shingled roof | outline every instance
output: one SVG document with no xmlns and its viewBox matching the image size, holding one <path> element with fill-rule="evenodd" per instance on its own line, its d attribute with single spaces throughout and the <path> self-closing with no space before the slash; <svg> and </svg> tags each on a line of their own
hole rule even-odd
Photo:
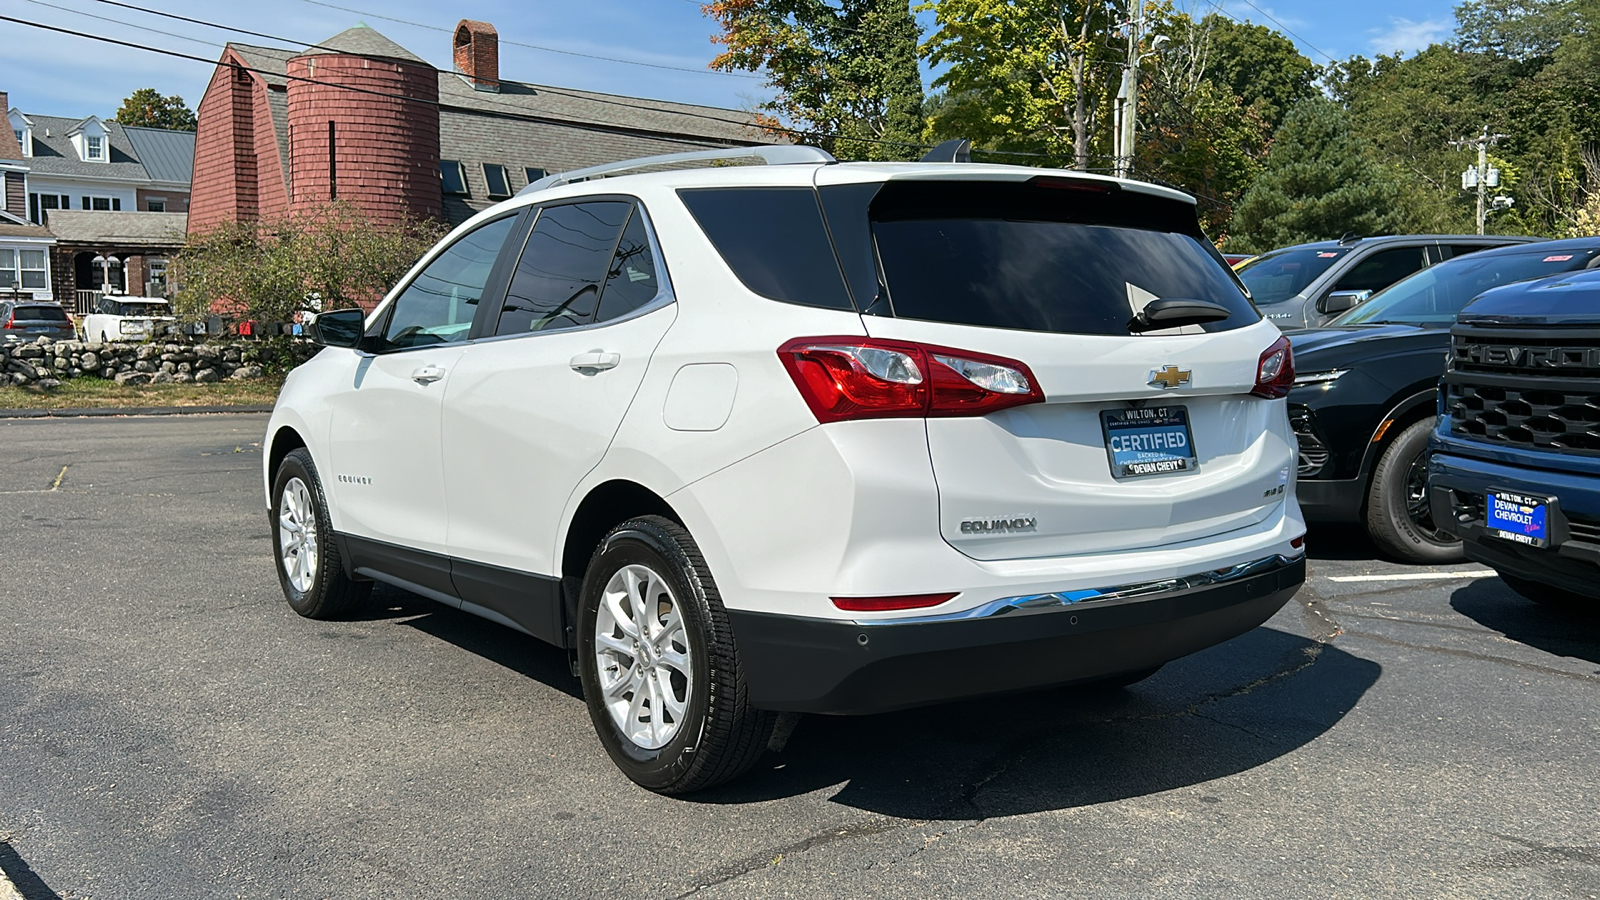
<svg viewBox="0 0 1600 900">
<path fill-rule="evenodd" d="M 47 229 L 60 242 L 91 244 L 107 246 L 180 246 L 184 243 L 188 214 L 171 212 L 163 213 L 128 211 L 90 211 L 50 210 L 47 214 Z"/>
<path fill-rule="evenodd" d="M 23 162 L 35 176 L 71 175 L 113 179 L 148 180 L 188 183 L 194 151 L 195 133 L 141 128 L 126 128 L 117 122 L 101 121 L 107 132 L 109 155 L 107 162 L 88 162 L 80 159 L 68 136 L 88 120 L 36 115 L 27 115 L 32 127 L 32 156 Z M 151 155 L 157 171 L 150 171 L 143 158 Z M 131 131 L 143 133 L 137 138 L 130 138 Z"/>
</svg>

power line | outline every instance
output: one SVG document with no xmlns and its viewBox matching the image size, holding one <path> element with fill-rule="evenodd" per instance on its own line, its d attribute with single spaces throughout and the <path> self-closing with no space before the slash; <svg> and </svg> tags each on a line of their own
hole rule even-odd
<svg viewBox="0 0 1600 900">
<path fill-rule="evenodd" d="M 502 38 L 500 43 L 541 51 L 591 59 L 666 70 L 751 79 L 760 77 L 711 69 L 692 68 L 603 56 L 526 43 Z M 317 0 L 301 0 L 304 2 L 358 15 L 384 20 L 419 28 L 454 34 L 454 29 L 402 19 L 387 15 L 364 11 Z"/>
<path fill-rule="evenodd" d="M 1244 3 L 1278 26 L 1283 32 L 1293 38 L 1306 47 L 1314 51 L 1327 59 L 1331 62 L 1337 64 L 1339 60 L 1309 42 L 1291 30 L 1281 22 L 1249 0 L 1240 0 Z M 1221 15 L 1241 25 L 1250 23 L 1241 20 L 1227 11 L 1222 5 L 1214 0 L 1202 0 L 1214 8 Z"/>
<path fill-rule="evenodd" d="M 61 11 L 147 32 L 175 38 L 213 47 L 223 46 L 214 42 L 135 24 L 47 2 L 43 0 L 25 0 L 27 2 Z M 103 3 L 110 0 L 102 0 Z"/>
</svg>

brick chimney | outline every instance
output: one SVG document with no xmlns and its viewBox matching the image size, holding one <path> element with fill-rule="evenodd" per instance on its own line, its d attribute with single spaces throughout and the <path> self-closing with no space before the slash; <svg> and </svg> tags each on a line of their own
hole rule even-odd
<svg viewBox="0 0 1600 900">
<path fill-rule="evenodd" d="M 475 90 L 498 92 L 500 88 L 498 65 L 498 32 L 490 23 L 463 19 L 458 25 L 453 37 L 453 58 L 455 69 L 467 78 Z"/>
<path fill-rule="evenodd" d="M 14 160 L 19 161 L 23 159 L 22 148 L 13 131 L 8 125 L 0 139 L 0 160 Z M 0 92 L 0 112 L 9 112 L 9 100 L 7 92 Z"/>
</svg>

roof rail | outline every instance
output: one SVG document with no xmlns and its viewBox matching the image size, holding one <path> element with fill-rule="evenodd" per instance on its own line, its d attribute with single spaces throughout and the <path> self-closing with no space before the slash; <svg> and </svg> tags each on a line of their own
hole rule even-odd
<svg viewBox="0 0 1600 900">
<path fill-rule="evenodd" d="M 758 146 L 695 151 L 644 157 L 579 169 L 547 176 L 532 183 L 518 192 L 518 196 L 579 181 L 655 166 L 686 162 L 706 162 L 750 158 L 759 159 L 768 165 L 780 165 L 837 162 L 832 155 L 818 148 L 804 145 L 763 145 Z"/>
</svg>

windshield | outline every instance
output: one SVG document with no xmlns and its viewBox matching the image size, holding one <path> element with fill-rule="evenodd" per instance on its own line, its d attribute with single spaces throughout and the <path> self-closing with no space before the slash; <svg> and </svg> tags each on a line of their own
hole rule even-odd
<svg viewBox="0 0 1600 900">
<path fill-rule="evenodd" d="M 1296 295 L 1349 251 L 1347 247 L 1298 247 L 1265 253 L 1237 269 L 1237 275 L 1250 290 L 1252 300 L 1258 305 L 1281 302 Z"/>
<path fill-rule="evenodd" d="M 1554 252 L 1546 250 L 1488 256 L 1472 255 L 1453 259 L 1421 271 L 1380 292 L 1361 305 L 1332 321 L 1331 325 L 1376 324 L 1453 324 L 1461 308 L 1479 294 L 1494 287 L 1584 268 L 1600 252 L 1600 248 Z"/>
</svg>

